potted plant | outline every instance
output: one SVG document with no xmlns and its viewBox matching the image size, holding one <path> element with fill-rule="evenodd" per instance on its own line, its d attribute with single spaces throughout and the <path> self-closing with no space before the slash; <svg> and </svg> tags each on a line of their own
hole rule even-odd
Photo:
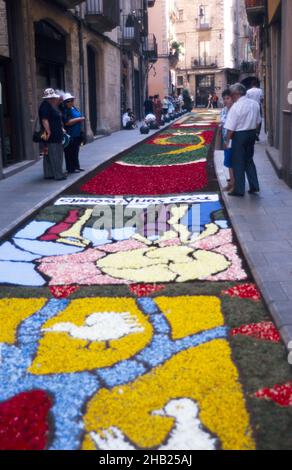
<svg viewBox="0 0 292 470">
<path fill-rule="evenodd" d="M 179 56 L 181 52 L 181 43 L 176 42 L 178 41 L 173 41 L 170 46 L 170 51 L 169 56 L 170 66 L 171 68 L 175 68 L 179 60 Z"/>
</svg>

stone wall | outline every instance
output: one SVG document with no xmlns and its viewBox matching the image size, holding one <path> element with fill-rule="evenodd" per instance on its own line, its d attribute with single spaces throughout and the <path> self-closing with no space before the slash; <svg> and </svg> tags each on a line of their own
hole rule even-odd
<svg viewBox="0 0 292 470">
<path fill-rule="evenodd" d="M 0 0 L 0 56 L 7 57 L 9 57 L 8 32 L 7 25 L 7 23 L 6 6 L 4 1 Z"/>
</svg>

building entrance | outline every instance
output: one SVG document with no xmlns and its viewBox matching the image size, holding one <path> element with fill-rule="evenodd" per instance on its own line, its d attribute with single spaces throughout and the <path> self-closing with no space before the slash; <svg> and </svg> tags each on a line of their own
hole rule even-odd
<svg viewBox="0 0 292 470">
<path fill-rule="evenodd" d="M 209 93 L 214 93 L 215 89 L 215 75 L 213 74 L 205 74 L 203 75 L 196 75 L 196 107 L 207 107 L 208 101 L 208 97 Z"/>
<path fill-rule="evenodd" d="M 48 22 L 44 20 L 45 21 L 40 21 L 35 24 L 35 42 L 36 54 L 37 76 L 37 94 L 38 100 L 41 100 L 44 88 L 50 88 L 65 90 L 64 69 L 67 60 L 66 53 L 66 39 L 64 35 Z"/>
<path fill-rule="evenodd" d="M 20 161 L 20 153 L 17 152 L 13 130 L 13 111 L 11 101 L 11 93 L 10 86 L 12 82 L 11 77 L 10 63 L 8 59 L 2 62 L 0 61 L 0 133 L 1 142 L 2 164 L 4 168 L 19 161 Z"/>
</svg>

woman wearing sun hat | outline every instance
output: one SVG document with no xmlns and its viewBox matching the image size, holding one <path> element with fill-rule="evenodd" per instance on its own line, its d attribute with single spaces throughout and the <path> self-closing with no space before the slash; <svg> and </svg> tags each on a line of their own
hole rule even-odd
<svg viewBox="0 0 292 470">
<path fill-rule="evenodd" d="M 39 117 L 41 125 L 45 132 L 43 139 L 47 144 L 48 148 L 47 155 L 45 155 L 43 159 L 44 175 L 45 179 L 65 180 L 66 178 L 63 172 L 63 146 L 62 144 L 64 136 L 64 131 L 63 127 L 62 116 L 58 108 L 60 101 L 60 96 L 51 88 L 44 90 L 43 101 L 39 109 Z"/>
<path fill-rule="evenodd" d="M 66 93 L 63 97 L 63 119 L 66 131 L 70 137 L 70 141 L 69 145 L 65 149 L 65 154 L 66 166 L 68 173 L 78 173 L 81 171 L 85 171 L 80 167 L 79 158 L 79 153 L 80 147 L 82 140 L 82 124 L 86 118 L 81 115 L 79 110 L 75 107 L 74 102 L 75 97 L 70 93 Z"/>
</svg>

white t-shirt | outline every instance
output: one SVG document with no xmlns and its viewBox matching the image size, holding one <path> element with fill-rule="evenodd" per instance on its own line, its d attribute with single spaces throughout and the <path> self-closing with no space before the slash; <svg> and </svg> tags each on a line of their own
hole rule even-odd
<svg viewBox="0 0 292 470">
<path fill-rule="evenodd" d="M 262 120 L 261 117 L 259 104 L 255 101 L 250 99 L 243 95 L 238 101 L 233 104 L 228 113 L 225 125 L 225 128 L 231 131 L 238 131 L 255 130 Z"/>
<path fill-rule="evenodd" d="M 129 113 L 124 113 L 123 116 L 122 120 L 123 124 L 123 127 L 126 127 L 127 123 L 131 121 L 131 119 L 129 115 L 127 114 Z"/>
<path fill-rule="evenodd" d="M 253 87 L 247 91 L 247 95 L 246 96 L 250 99 L 254 100 L 255 101 L 260 105 L 262 104 L 263 98 L 264 97 L 263 92 L 261 88 L 257 88 Z"/>
<path fill-rule="evenodd" d="M 148 123 L 156 121 L 156 118 L 154 114 L 150 113 L 145 117 L 145 122 Z"/>
<path fill-rule="evenodd" d="M 162 102 L 163 109 L 168 109 L 169 105 L 169 100 L 164 98 Z"/>
</svg>

